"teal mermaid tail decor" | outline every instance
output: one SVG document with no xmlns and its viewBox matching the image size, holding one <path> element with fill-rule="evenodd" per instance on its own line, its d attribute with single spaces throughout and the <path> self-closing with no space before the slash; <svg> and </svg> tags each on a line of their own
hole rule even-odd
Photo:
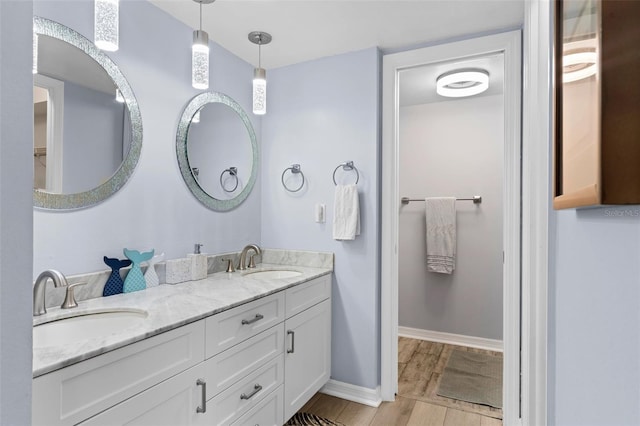
<svg viewBox="0 0 640 426">
<path fill-rule="evenodd" d="M 136 250 L 123 249 L 123 251 L 125 256 L 132 261 L 132 267 L 124 281 L 123 292 L 127 293 L 146 289 L 146 285 L 144 277 L 139 264 L 152 258 L 154 254 L 154 249 L 148 252 L 142 253 Z"/>
</svg>

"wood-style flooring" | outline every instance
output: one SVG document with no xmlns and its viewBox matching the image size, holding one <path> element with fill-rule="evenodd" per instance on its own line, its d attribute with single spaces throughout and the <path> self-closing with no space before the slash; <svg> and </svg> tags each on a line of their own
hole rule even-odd
<svg viewBox="0 0 640 426">
<path fill-rule="evenodd" d="M 384 402 L 377 408 L 367 406 L 320 393 L 316 394 L 300 411 L 314 414 L 348 426 L 502 426 L 502 410 L 490 407 L 442 397 L 436 394 L 440 378 L 453 349 L 502 355 L 496 352 L 399 337 L 398 394 L 395 402 Z"/>
</svg>

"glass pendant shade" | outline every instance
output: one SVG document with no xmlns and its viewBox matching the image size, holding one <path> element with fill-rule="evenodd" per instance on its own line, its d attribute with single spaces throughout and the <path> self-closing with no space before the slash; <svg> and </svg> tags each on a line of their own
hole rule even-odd
<svg viewBox="0 0 640 426">
<path fill-rule="evenodd" d="M 38 71 L 38 35 L 34 31 L 33 36 L 33 54 L 32 69 L 32 73 L 37 75 Z"/>
<path fill-rule="evenodd" d="M 254 70 L 253 89 L 253 113 L 257 115 L 262 115 L 266 114 L 266 73 L 265 69 L 261 68 L 257 68 Z"/>
<path fill-rule="evenodd" d="M 99 49 L 107 51 L 117 51 L 119 42 L 119 0 L 95 0 L 94 7 L 94 43 Z"/>
<path fill-rule="evenodd" d="M 208 89 L 209 85 L 209 56 L 208 35 L 205 31 L 195 30 L 193 35 L 192 56 L 192 86 L 197 89 L 202 90 Z"/>
</svg>

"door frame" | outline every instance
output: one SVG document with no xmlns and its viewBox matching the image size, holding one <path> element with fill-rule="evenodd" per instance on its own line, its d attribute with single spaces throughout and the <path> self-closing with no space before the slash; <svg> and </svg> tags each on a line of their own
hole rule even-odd
<svg viewBox="0 0 640 426">
<path fill-rule="evenodd" d="M 521 361 L 521 343 L 531 338 L 529 328 L 521 326 L 521 302 L 523 315 L 530 303 L 528 292 L 521 292 L 521 272 L 530 270 L 523 264 L 531 262 L 527 257 L 534 248 L 540 253 L 540 247 L 521 247 L 521 229 L 527 229 L 526 216 L 521 216 L 522 200 L 534 195 L 527 193 L 527 188 L 521 186 L 522 170 L 529 170 L 521 163 L 522 145 L 521 58 L 522 45 L 520 30 L 493 35 L 387 55 L 383 59 L 383 101 L 382 192 L 381 291 L 381 395 L 383 400 L 394 401 L 397 388 L 398 281 L 398 227 L 400 207 L 398 153 L 399 149 L 398 130 L 398 106 L 399 102 L 398 77 L 401 70 L 428 64 L 498 53 L 503 53 L 505 70 L 504 109 L 505 136 L 504 153 L 503 200 L 503 241 L 504 255 L 503 278 L 503 335 L 504 357 L 503 384 L 504 406 L 504 423 L 508 425 L 522 424 L 522 401 L 528 400 L 528 389 L 520 384 L 521 367 L 526 370 L 528 363 Z M 528 324 L 528 320 L 522 316 L 522 325 Z M 528 354 L 522 352 L 522 359 L 529 359 Z M 528 372 L 523 370 L 523 383 Z"/>
</svg>

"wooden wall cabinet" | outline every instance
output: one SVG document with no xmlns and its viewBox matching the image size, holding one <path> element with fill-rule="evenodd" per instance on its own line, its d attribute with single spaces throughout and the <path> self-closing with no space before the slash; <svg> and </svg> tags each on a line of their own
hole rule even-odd
<svg viewBox="0 0 640 426">
<path fill-rule="evenodd" d="M 640 204 L 640 1 L 608 0 L 558 0 L 555 4 L 555 40 L 554 47 L 555 61 L 554 80 L 555 84 L 554 209 L 560 209 L 604 205 Z"/>
</svg>

